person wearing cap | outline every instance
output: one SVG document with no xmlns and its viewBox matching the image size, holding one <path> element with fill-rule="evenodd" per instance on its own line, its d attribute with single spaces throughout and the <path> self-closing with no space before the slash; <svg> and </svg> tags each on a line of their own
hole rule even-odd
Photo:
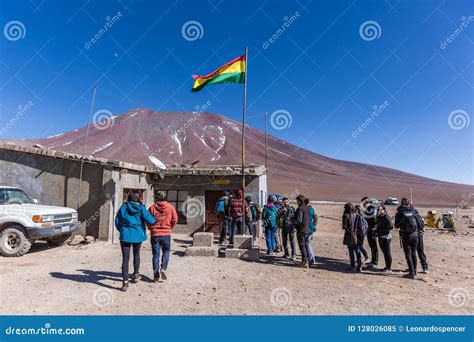
<svg viewBox="0 0 474 342">
<path fill-rule="evenodd" d="M 243 190 L 237 190 L 234 198 L 230 200 L 228 211 L 229 211 L 229 216 L 232 217 L 232 222 L 230 231 L 229 236 L 229 244 L 233 246 L 235 234 L 241 235 L 244 231 L 243 223 L 243 219 L 244 209 L 245 211 L 247 206 L 246 203 L 242 198 L 243 194 Z M 245 206 L 243 211 L 243 205 Z"/>
<path fill-rule="evenodd" d="M 252 200 L 251 196 L 247 196 L 245 197 L 246 207 L 247 205 L 246 214 L 246 228 L 252 236 L 254 241 L 255 241 L 257 235 L 256 234 L 256 228 L 258 217 L 258 213 L 255 204 Z"/>
<path fill-rule="evenodd" d="M 152 258 L 152 263 L 154 275 L 154 282 L 158 282 L 160 279 L 160 275 L 162 280 L 166 280 L 167 276 L 166 271 L 169 263 L 171 243 L 171 232 L 177 223 L 178 217 L 176 210 L 170 203 L 166 201 L 166 192 L 162 191 L 158 191 L 155 195 L 155 202 L 148 210 L 153 217 L 157 220 L 154 224 L 148 225 L 151 234 Z M 160 252 L 164 253 L 160 265 Z"/>
<path fill-rule="evenodd" d="M 276 247 L 275 233 L 277 228 L 277 207 L 275 204 L 276 200 L 277 200 L 275 196 L 268 196 L 267 203 L 264 207 L 262 214 L 262 219 L 264 223 L 265 235 L 266 238 L 267 252 L 268 255 L 273 255 Z"/>
<path fill-rule="evenodd" d="M 133 264 L 134 270 L 132 282 L 136 283 L 142 278 L 139 272 L 140 264 L 140 251 L 142 243 L 147 239 L 146 228 L 145 224 L 156 224 L 156 219 L 146 209 L 144 205 L 140 203 L 140 193 L 128 194 L 127 201 L 119 209 L 115 218 L 115 225 L 120 234 L 120 242 L 122 253 L 122 274 L 123 282 L 121 291 L 127 291 L 129 287 L 129 270 L 130 252 L 133 251 Z"/>
</svg>

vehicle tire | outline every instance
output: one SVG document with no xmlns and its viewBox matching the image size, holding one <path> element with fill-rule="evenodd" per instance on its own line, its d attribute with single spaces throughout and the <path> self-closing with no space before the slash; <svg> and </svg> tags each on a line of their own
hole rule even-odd
<svg viewBox="0 0 474 342">
<path fill-rule="evenodd" d="M 60 246 L 62 245 L 71 238 L 72 234 L 73 233 L 67 233 L 69 234 L 64 234 L 51 237 L 46 240 L 49 245 L 54 246 Z"/>
<path fill-rule="evenodd" d="M 31 243 L 28 239 L 26 235 L 25 231 L 23 227 L 19 225 L 14 225 L 6 228 L 0 232 L 0 255 L 7 257 L 17 257 L 21 256 L 25 254 L 29 251 L 31 247 Z"/>
</svg>

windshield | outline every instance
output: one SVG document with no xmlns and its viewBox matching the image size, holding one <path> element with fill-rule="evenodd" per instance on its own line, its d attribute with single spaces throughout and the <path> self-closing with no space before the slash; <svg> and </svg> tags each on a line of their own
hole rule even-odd
<svg viewBox="0 0 474 342">
<path fill-rule="evenodd" d="M 30 204 L 34 203 L 33 199 L 30 197 L 23 191 L 19 189 L 1 188 L 0 189 L 0 205 L 13 204 Z"/>
</svg>

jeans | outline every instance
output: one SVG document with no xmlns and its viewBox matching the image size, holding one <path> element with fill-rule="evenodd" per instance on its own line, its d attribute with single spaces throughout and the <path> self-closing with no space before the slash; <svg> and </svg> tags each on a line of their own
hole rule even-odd
<svg viewBox="0 0 474 342">
<path fill-rule="evenodd" d="M 238 218 L 233 218 L 232 221 L 229 236 L 229 240 L 230 244 L 233 244 L 234 242 L 234 237 L 236 234 L 239 235 L 243 233 L 243 218 L 241 217 L 236 217 Z"/>
<path fill-rule="evenodd" d="M 361 255 L 360 246 L 356 244 L 357 245 L 347 245 L 350 259 L 351 268 L 356 266 L 355 262 L 357 258 L 357 267 L 361 267 L 362 263 L 361 259 Z"/>
<path fill-rule="evenodd" d="M 122 275 L 123 281 L 128 281 L 129 275 L 129 268 L 130 254 L 131 248 L 133 251 L 133 260 L 134 274 L 138 274 L 140 266 L 140 251 L 142 243 L 132 243 L 120 241 L 121 248 L 122 254 Z"/>
<path fill-rule="evenodd" d="M 372 256 L 371 262 L 373 265 L 377 265 L 378 263 L 378 259 L 379 259 L 378 255 L 377 238 L 374 233 L 370 231 L 370 227 L 367 236 L 368 243 L 371 250 L 371 258 Z"/>
<path fill-rule="evenodd" d="M 153 253 L 152 262 L 153 270 L 155 275 L 159 274 L 160 270 L 166 270 L 169 262 L 170 254 L 171 240 L 171 236 L 161 236 L 157 237 L 151 237 L 152 255 Z M 163 254 L 162 260 L 160 266 L 160 250 Z"/>
<path fill-rule="evenodd" d="M 401 235 L 403 249 L 404 251 L 410 275 L 416 275 L 417 273 L 416 266 L 417 268 L 417 249 L 419 241 L 417 232 L 407 235 Z"/>
<path fill-rule="evenodd" d="M 308 260 L 308 256 L 306 248 L 306 245 L 307 233 L 305 230 L 301 229 L 297 229 L 297 238 L 299 247 L 302 257 L 302 262 L 307 262 Z"/>
<path fill-rule="evenodd" d="M 253 238 L 256 238 L 257 234 L 256 233 L 256 224 L 258 224 L 254 221 L 251 221 L 246 223 L 246 232 L 248 229 L 249 234 L 253 236 Z"/>
<path fill-rule="evenodd" d="M 306 243 L 305 241 L 306 247 L 306 249 L 308 260 L 310 264 L 314 264 L 315 262 L 315 257 L 314 252 L 312 246 L 312 242 L 314 233 L 309 233 L 306 238 Z"/>
<path fill-rule="evenodd" d="M 288 240 L 290 243 L 291 251 L 291 255 L 292 257 L 296 255 L 296 244 L 294 232 L 294 228 L 293 227 L 289 228 L 283 228 L 282 231 L 282 236 L 284 252 L 285 257 L 290 255 L 288 245 Z"/>
<path fill-rule="evenodd" d="M 221 217 L 219 218 L 221 225 L 221 229 L 219 241 L 221 243 L 225 241 L 228 235 L 230 235 L 230 231 L 232 223 L 232 218 L 230 217 Z"/>
<path fill-rule="evenodd" d="M 267 224 L 265 228 L 265 232 L 267 249 L 267 253 L 273 253 L 275 249 L 275 238 L 276 226 L 272 226 L 268 224 Z"/>
<path fill-rule="evenodd" d="M 389 270 L 391 270 L 392 264 L 392 260 L 391 249 L 390 244 L 391 246 L 391 240 L 393 239 L 380 238 L 380 236 L 378 240 L 382 252 L 384 256 L 385 264 L 385 268 Z"/>
<path fill-rule="evenodd" d="M 362 254 L 367 261 L 369 258 L 367 251 L 363 245 L 363 241 L 362 243 L 358 243 L 359 248 Z"/>
<path fill-rule="evenodd" d="M 424 252 L 424 248 L 423 233 L 419 233 L 419 240 L 417 248 L 418 257 L 419 257 L 423 270 L 428 270 L 428 264 L 426 256 Z"/>
</svg>

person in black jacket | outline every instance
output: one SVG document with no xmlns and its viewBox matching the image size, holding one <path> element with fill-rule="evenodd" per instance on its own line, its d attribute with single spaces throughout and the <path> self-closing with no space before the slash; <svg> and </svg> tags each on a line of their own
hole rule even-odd
<svg viewBox="0 0 474 342">
<path fill-rule="evenodd" d="M 299 247 L 302 257 L 302 261 L 299 267 L 304 268 L 309 268 L 308 258 L 306 248 L 306 240 L 308 233 L 310 222 L 310 216 L 308 208 L 304 203 L 305 197 L 302 195 L 300 195 L 296 198 L 298 206 L 295 213 L 294 220 L 295 227 L 297 234 L 297 238 Z"/>
<path fill-rule="evenodd" d="M 358 241 L 360 252 L 361 252 L 363 257 L 364 257 L 363 263 L 368 263 L 369 257 L 367 251 L 364 246 L 364 244 L 365 236 L 361 236 L 359 240 Z M 356 214 L 362 215 L 362 210 L 360 205 L 356 205 L 354 206 Z"/>
<path fill-rule="evenodd" d="M 347 246 L 351 263 L 350 268 L 350 272 L 361 272 L 362 263 L 361 258 L 360 246 L 358 242 L 358 230 L 359 226 L 358 224 L 360 215 L 356 213 L 354 208 L 351 203 L 345 203 L 344 210 L 342 218 L 342 228 L 344 231 L 343 244 Z M 356 264 L 356 258 L 357 260 L 357 267 Z"/>
<path fill-rule="evenodd" d="M 368 197 L 363 197 L 360 202 L 364 204 L 363 212 L 362 213 L 368 224 L 367 240 L 371 251 L 371 262 L 366 266 L 369 268 L 373 268 L 377 266 L 379 257 L 378 251 L 376 231 L 376 220 L 377 208 L 375 204 L 373 204 L 372 199 Z"/>
<path fill-rule="evenodd" d="M 378 210 L 378 213 L 376 219 L 376 233 L 378 237 L 378 241 L 383 254 L 384 254 L 385 266 L 384 273 L 393 273 L 391 268 L 392 264 L 392 260 L 391 249 L 390 247 L 392 238 L 391 231 L 393 227 L 392 224 L 391 219 L 387 212 L 385 206 L 381 205 Z"/>
<path fill-rule="evenodd" d="M 419 241 L 419 237 L 415 215 L 416 214 L 409 204 L 409 202 L 406 198 L 402 198 L 401 205 L 397 208 L 397 212 L 395 218 L 395 227 L 400 229 L 400 236 L 408 267 L 409 274 L 405 276 L 411 279 L 416 279 L 417 273 L 417 249 Z"/>
</svg>

